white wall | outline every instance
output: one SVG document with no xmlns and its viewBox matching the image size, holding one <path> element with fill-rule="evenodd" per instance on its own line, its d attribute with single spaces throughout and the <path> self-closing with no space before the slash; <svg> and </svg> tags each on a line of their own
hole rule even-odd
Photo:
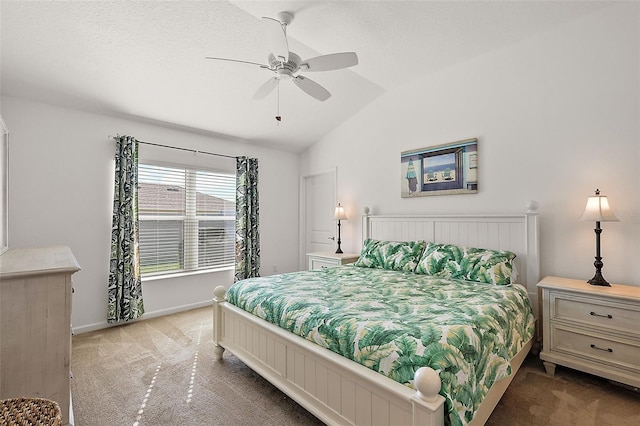
<svg viewBox="0 0 640 426">
<path fill-rule="evenodd" d="M 639 5 L 627 3 L 614 5 L 553 30 L 479 57 L 389 92 L 302 154 L 301 173 L 308 174 L 334 167 L 338 168 L 338 200 L 345 205 L 350 219 L 343 224 L 343 250 L 358 251 L 361 245 L 360 215 L 364 206 L 372 207 L 374 213 L 472 213 L 524 212 L 527 200 L 538 200 L 540 207 L 541 252 L 541 274 L 589 279 L 593 276 L 595 248 L 594 223 L 578 221 L 589 195 L 597 188 L 607 195 L 621 222 L 603 223 L 602 248 L 604 278 L 612 282 L 640 285 L 640 128 Z M 400 152 L 474 137 L 479 139 L 479 194 L 404 199 L 400 198 Z"/>
<path fill-rule="evenodd" d="M 73 324 L 75 330 L 81 332 L 106 326 L 109 252 L 113 196 L 114 142 L 107 135 L 131 134 L 140 140 L 230 155 L 244 155 L 259 158 L 259 172 L 262 276 L 270 274 L 275 264 L 279 272 L 297 271 L 298 247 L 298 155 L 233 141 L 229 141 L 145 123 L 89 113 L 8 97 L 2 97 L 1 113 L 10 131 L 9 210 L 9 246 L 14 247 L 69 245 L 83 269 L 74 276 Z M 142 282 L 147 317 L 209 303 L 213 296 L 213 289 L 219 285 L 229 286 L 233 281 L 233 270 L 178 278 Z M 210 167 L 235 171 L 235 161 L 171 150 L 141 146 L 139 158 L 159 161 L 197 163 Z"/>
</svg>

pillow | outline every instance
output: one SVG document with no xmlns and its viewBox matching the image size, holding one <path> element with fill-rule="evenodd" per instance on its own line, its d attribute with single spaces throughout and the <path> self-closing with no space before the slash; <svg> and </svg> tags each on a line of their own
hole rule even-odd
<svg viewBox="0 0 640 426">
<path fill-rule="evenodd" d="M 426 245 L 426 241 L 417 241 L 401 242 L 385 241 L 370 239 L 366 239 L 363 246 L 360 256 L 354 265 L 361 267 L 377 268 L 384 269 L 402 271 L 414 272 L 419 260 Z"/>
<path fill-rule="evenodd" d="M 515 282 L 516 272 L 513 261 L 516 256 L 514 253 L 507 251 L 468 247 L 436 243 L 428 243 L 416 269 L 416 273 L 452 278 L 498 285 L 508 285 Z"/>
</svg>

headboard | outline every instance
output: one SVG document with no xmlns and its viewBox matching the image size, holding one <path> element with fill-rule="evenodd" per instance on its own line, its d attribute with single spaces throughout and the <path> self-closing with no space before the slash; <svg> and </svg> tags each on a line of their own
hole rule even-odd
<svg viewBox="0 0 640 426">
<path fill-rule="evenodd" d="M 370 215 L 366 207 L 362 220 L 362 232 L 363 240 L 367 238 L 392 241 L 406 241 L 419 240 L 473 247 L 502 250 L 508 250 L 516 254 L 515 264 L 518 272 L 517 281 L 526 287 L 535 312 L 538 313 L 538 294 L 536 286 L 539 280 L 540 268 L 537 214 L 536 210 L 530 210 L 523 214 L 517 215 L 508 214 L 502 215 Z"/>
</svg>

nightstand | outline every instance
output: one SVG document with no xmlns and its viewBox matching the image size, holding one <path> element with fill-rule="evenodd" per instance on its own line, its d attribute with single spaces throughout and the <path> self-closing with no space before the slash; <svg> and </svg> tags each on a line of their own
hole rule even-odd
<svg viewBox="0 0 640 426">
<path fill-rule="evenodd" d="M 333 267 L 355 262 L 358 258 L 360 254 L 346 253 L 339 254 L 331 252 L 316 252 L 314 253 L 308 253 L 308 270 L 314 270 Z"/>
<path fill-rule="evenodd" d="M 549 375 L 553 375 L 557 364 L 599 376 L 635 387 L 640 387 L 640 287 L 613 284 L 609 287 L 593 286 L 584 281 L 550 276 L 541 280 L 538 285 L 542 293 L 543 348 L 540 356 Z"/>
</svg>

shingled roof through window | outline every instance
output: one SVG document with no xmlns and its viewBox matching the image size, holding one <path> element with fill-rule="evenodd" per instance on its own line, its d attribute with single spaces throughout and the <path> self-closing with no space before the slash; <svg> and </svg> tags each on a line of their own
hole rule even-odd
<svg viewBox="0 0 640 426">
<path fill-rule="evenodd" d="M 140 214 L 181 214 L 185 208 L 185 188 L 176 185 L 172 185 L 149 183 L 139 183 L 138 188 L 138 207 Z M 196 209 L 198 215 L 235 215 L 235 202 L 225 200 L 221 198 L 199 192 L 196 192 Z"/>
</svg>

